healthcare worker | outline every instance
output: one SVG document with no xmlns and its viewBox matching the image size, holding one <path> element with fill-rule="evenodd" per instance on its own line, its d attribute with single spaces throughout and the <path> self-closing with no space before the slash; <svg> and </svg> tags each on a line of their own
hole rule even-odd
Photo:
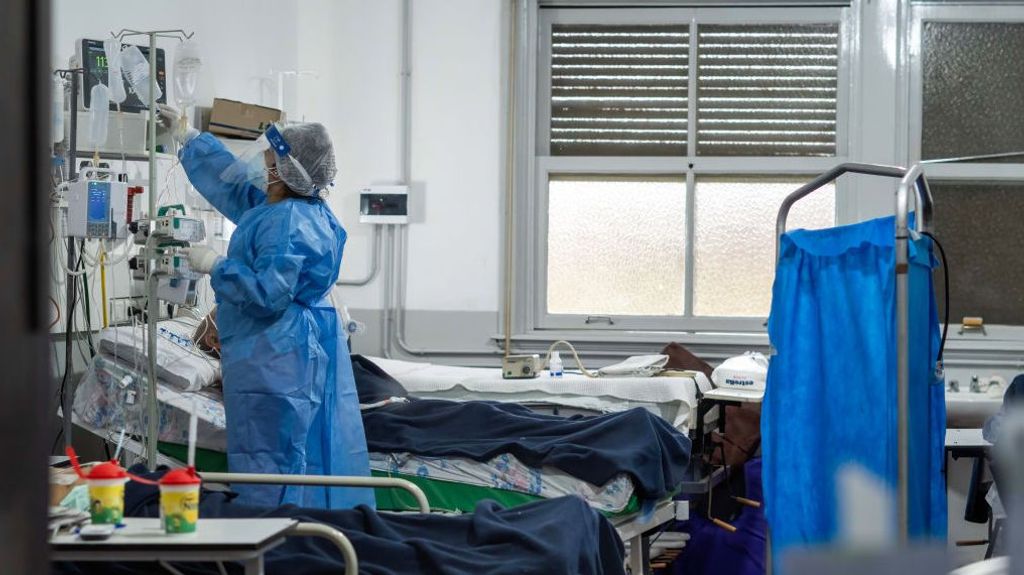
<svg viewBox="0 0 1024 575">
<path fill-rule="evenodd" d="M 207 246 L 190 247 L 189 262 L 194 271 L 209 273 L 218 304 L 216 318 L 220 338 L 227 427 L 228 464 L 230 472 L 323 475 L 369 475 L 368 453 L 347 344 L 341 334 L 338 313 L 327 298 L 339 274 L 346 233 L 321 197 L 336 175 L 333 147 L 325 127 L 316 122 L 269 128 L 247 153 L 235 158 L 215 136 L 187 127 L 173 108 L 161 107 L 162 120 L 182 145 L 178 155 L 192 185 L 222 214 L 237 225 L 224 258 Z M 290 505 L 338 509 L 361 504 L 374 505 L 373 490 L 305 486 L 235 485 L 243 504 L 266 506 Z"/>
</svg>

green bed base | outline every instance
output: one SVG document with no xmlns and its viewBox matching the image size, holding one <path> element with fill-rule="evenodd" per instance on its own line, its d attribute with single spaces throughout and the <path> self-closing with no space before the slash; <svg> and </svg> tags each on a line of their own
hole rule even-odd
<svg viewBox="0 0 1024 575">
<path fill-rule="evenodd" d="M 424 491 L 433 511 L 471 513 L 481 500 L 492 500 L 507 508 L 518 506 L 545 499 L 539 496 L 503 489 L 429 478 L 413 475 L 372 470 L 373 477 L 392 477 L 408 480 Z M 417 511 L 419 507 L 412 495 L 404 490 L 376 488 L 375 493 L 377 509 L 384 511 Z M 196 448 L 196 467 L 198 471 L 227 472 L 227 456 L 222 452 Z M 160 453 L 181 461 L 187 461 L 187 445 L 159 442 L 158 446 Z M 614 517 L 636 513 L 640 507 L 636 497 L 632 496 L 624 509 L 618 512 L 602 512 L 605 516 Z"/>
<path fill-rule="evenodd" d="M 222 452 L 196 447 L 196 465 L 197 471 L 216 472 L 228 472 L 227 458 L 226 454 Z M 187 462 L 187 445 L 163 442 L 158 442 L 158 451 L 162 454 L 182 462 Z"/>
<path fill-rule="evenodd" d="M 505 507 L 513 507 L 545 499 L 539 496 L 503 489 L 455 482 L 399 473 L 391 473 L 373 470 L 372 476 L 398 478 L 410 481 L 423 490 L 433 511 L 470 513 L 474 511 L 476 504 L 483 500 L 493 500 Z M 377 509 L 387 511 L 414 511 L 418 509 L 415 499 L 406 491 L 394 489 L 375 489 Z M 602 512 L 605 516 L 614 517 L 639 512 L 640 506 L 636 496 L 631 496 L 625 508 L 617 512 Z"/>
</svg>

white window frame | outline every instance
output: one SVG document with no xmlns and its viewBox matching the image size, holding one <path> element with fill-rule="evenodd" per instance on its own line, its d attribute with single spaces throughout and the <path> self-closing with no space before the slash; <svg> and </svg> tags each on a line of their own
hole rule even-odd
<svg viewBox="0 0 1024 575">
<path fill-rule="evenodd" d="M 517 226 L 517 333 L 526 334 L 557 331 L 647 334 L 659 332 L 706 332 L 764 334 L 764 318 L 693 316 L 694 242 L 687 241 L 685 279 L 685 316 L 615 316 L 611 325 L 599 317 L 573 314 L 549 314 L 546 308 L 548 180 L 553 174 L 668 175 L 687 179 L 687 238 L 693 238 L 695 182 L 698 177 L 714 175 L 787 175 L 812 177 L 850 159 L 851 139 L 850 119 L 857 116 L 850 99 L 856 66 L 855 41 L 858 36 L 854 11 L 847 7 L 639 8 L 605 8 L 589 9 L 537 8 L 535 3 L 529 3 L 527 42 L 519 44 L 519 65 L 531 71 L 518 94 L 527 111 L 518 127 L 528 131 L 519 151 L 528 157 L 518 165 L 524 178 L 516 205 Z M 836 22 L 839 30 L 836 155 L 827 157 L 710 157 L 696 156 L 696 36 L 698 24 L 784 24 Z M 547 155 L 550 108 L 550 67 L 541 63 L 550 61 L 548 41 L 553 23 L 663 24 L 688 24 L 691 35 L 687 157 L 580 157 Z M 836 222 L 848 221 L 855 203 L 846 198 L 849 186 L 841 179 L 836 188 Z"/>
<path fill-rule="evenodd" d="M 905 155 L 910 166 L 921 160 L 923 125 L 923 25 L 928 21 L 974 23 L 1024 23 L 1024 2 L 1017 4 L 912 4 L 908 13 L 908 31 L 905 52 L 907 56 L 904 66 L 908 91 L 906 116 L 908 128 Z M 924 164 L 925 175 L 933 182 L 977 182 L 981 181 L 1019 184 L 1024 181 L 1024 156 L 1019 163 L 968 163 Z M 986 325 L 986 334 L 972 333 L 959 334 L 959 318 L 951 317 L 948 338 L 955 350 L 991 350 L 994 341 L 1024 342 L 1024 326 Z"/>
</svg>

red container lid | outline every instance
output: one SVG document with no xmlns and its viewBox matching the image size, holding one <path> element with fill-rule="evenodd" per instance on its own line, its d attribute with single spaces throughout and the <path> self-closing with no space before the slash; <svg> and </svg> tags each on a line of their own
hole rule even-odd
<svg viewBox="0 0 1024 575">
<path fill-rule="evenodd" d="M 160 485 L 194 485 L 202 483 L 193 467 L 175 469 L 166 473 L 160 481 Z"/>
<path fill-rule="evenodd" d="M 126 479 L 128 476 L 127 472 L 116 461 L 112 460 L 111 461 L 99 464 L 92 467 L 86 478 L 92 480 Z"/>
</svg>

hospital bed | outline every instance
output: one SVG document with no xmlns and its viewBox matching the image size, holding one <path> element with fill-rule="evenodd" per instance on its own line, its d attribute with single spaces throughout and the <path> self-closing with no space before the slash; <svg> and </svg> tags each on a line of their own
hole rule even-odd
<svg viewBox="0 0 1024 575">
<path fill-rule="evenodd" d="M 641 407 L 661 417 L 686 434 L 698 433 L 696 417 L 701 396 L 712 389 L 710 380 L 701 372 L 679 372 L 679 377 L 619 377 L 591 378 L 568 372 L 559 378 L 541 377 L 530 379 L 503 379 L 501 369 L 456 367 L 422 362 L 411 362 L 375 357 L 367 358 L 397 380 L 410 394 L 416 397 L 460 401 L 492 401 L 518 403 L 541 410 L 565 414 L 582 413 L 586 414 L 618 412 Z M 711 412 L 705 418 L 709 425 L 715 423 L 718 412 Z"/>
<path fill-rule="evenodd" d="M 610 517 L 622 537 L 640 552 L 630 554 L 636 572 L 641 572 L 646 564 L 644 534 L 687 515 L 686 502 L 674 502 L 667 498 L 646 506 L 634 495 L 631 479 L 623 474 L 601 486 L 592 485 L 552 468 L 531 468 L 504 454 L 484 462 L 452 457 L 424 457 L 400 453 L 373 453 L 371 459 L 374 475 L 381 477 L 398 477 L 414 482 L 426 491 L 435 510 L 469 512 L 483 499 L 494 499 L 508 507 L 569 494 L 578 495 Z M 190 365 L 194 359 L 177 353 L 175 331 L 186 334 L 191 326 L 164 324 L 158 351 L 168 351 L 167 357 L 158 357 L 161 449 L 172 459 L 184 459 L 184 446 L 187 442 L 189 413 L 195 409 L 199 422 L 197 465 L 207 469 L 223 469 L 225 441 L 223 405 L 215 388 L 208 385 L 203 377 L 216 377 L 216 361 L 203 358 L 200 365 Z M 126 428 L 130 437 L 145 428 L 143 420 L 125 407 L 133 394 L 141 395 L 142 382 L 135 367 L 138 358 L 132 354 L 140 346 L 129 334 L 104 332 L 99 343 L 101 352 L 92 363 L 76 394 L 74 417 L 77 424 L 114 442 L 120 441 L 119 429 Z M 414 509 L 415 501 L 393 492 L 379 491 L 378 508 L 400 510 Z M 214 368 L 208 374 L 198 377 L 204 365 Z M 129 438 L 126 443 L 129 450 L 136 443 Z"/>
</svg>

